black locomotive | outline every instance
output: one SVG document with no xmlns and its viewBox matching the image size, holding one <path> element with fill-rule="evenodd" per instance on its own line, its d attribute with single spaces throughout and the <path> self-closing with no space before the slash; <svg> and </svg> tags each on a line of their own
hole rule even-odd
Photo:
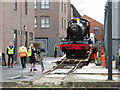
<svg viewBox="0 0 120 90">
<path fill-rule="evenodd" d="M 63 41 L 61 41 L 60 46 L 60 50 L 61 48 L 62 52 L 66 53 L 67 58 L 85 58 L 87 54 L 88 48 L 89 50 L 89 46 L 90 30 L 90 22 L 87 20 L 83 18 L 77 19 L 79 18 L 77 18 L 70 20 L 68 23 L 67 33 L 67 37 L 63 39 L 65 40 Z"/>
</svg>

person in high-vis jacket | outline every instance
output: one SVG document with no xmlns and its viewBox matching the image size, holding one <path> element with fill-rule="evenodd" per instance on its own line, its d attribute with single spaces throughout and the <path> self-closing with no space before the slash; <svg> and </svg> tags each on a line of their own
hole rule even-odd
<svg viewBox="0 0 120 90">
<path fill-rule="evenodd" d="M 7 49 L 8 61 L 8 68 L 10 68 L 10 58 L 12 58 L 11 68 L 12 67 L 13 69 L 13 64 L 14 60 L 13 62 L 13 57 L 15 53 L 15 49 L 12 43 L 11 42 Z"/>
<path fill-rule="evenodd" d="M 23 42 L 21 47 L 20 47 L 18 52 L 21 59 L 22 68 L 26 68 L 26 59 L 28 55 L 27 49 L 24 45 Z"/>
<path fill-rule="evenodd" d="M 1 49 L 0 50 L 0 67 L 1 65 L 2 54 Z"/>
<path fill-rule="evenodd" d="M 55 44 L 54 49 L 54 56 L 56 59 L 57 56 L 58 48 L 57 44 Z"/>
<path fill-rule="evenodd" d="M 117 52 L 118 56 L 118 64 L 119 68 L 118 66 L 120 72 L 120 44 L 118 48 L 118 54 Z"/>
<path fill-rule="evenodd" d="M 101 65 L 104 67 L 106 67 L 105 58 L 104 48 L 105 47 L 101 46 L 100 55 L 101 53 Z"/>
<path fill-rule="evenodd" d="M 36 51 L 34 46 L 33 48 L 33 44 L 30 44 L 30 47 L 28 49 L 28 53 L 30 65 L 30 71 L 32 71 L 32 63 L 34 68 L 33 71 L 37 71 L 37 69 L 35 67 L 36 60 L 35 59 L 36 54 L 35 50 Z"/>
</svg>

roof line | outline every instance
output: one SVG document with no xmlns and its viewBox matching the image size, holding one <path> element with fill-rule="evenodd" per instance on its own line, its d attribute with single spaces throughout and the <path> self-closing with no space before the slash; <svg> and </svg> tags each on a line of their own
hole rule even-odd
<svg viewBox="0 0 120 90">
<path fill-rule="evenodd" d="M 81 17 L 85 16 L 90 18 L 98 23 L 103 25 L 103 24 L 92 18 L 86 15 L 84 15 Z"/>
</svg>

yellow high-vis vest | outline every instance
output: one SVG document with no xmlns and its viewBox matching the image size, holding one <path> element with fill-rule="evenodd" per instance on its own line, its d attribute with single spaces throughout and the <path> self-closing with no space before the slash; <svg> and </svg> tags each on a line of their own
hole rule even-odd
<svg viewBox="0 0 120 90">
<path fill-rule="evenodd" d="M 55 50 L 58 51 L 58 46 L 54 46 L 54 52 Z"/>
<path fill-rule="evenodd" d="M 31 47 L 29 47 L 30 51 L 28 51 L 28 56 L 31 56 L 32 55 L 32 51 Z M 33 47 L 34 52 L 35 50 L 35 48 Z M 36 53 L 33 54 L 36 55 Z"/>
<path fill-rule="evenodd" d="M 118 50 L 118 58 L 120 58 L 120 47 Z"/>
<path fill-rule="evenodd" d="M 8 48 L 8 54 L 14 54 L 14 47 L 11 49 L 9 46 Z"/>
</svg>

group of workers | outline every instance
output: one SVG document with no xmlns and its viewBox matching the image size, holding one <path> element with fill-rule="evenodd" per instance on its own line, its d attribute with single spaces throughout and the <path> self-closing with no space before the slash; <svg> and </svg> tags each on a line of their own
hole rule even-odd
<svg viewBox="0 0 120 90">
<path fill-rule="evenodd" d="M 94 60 L 96 64 L 97 62 L 95 61 L 99 61 L 98 60 L 97 56 L 98 58 L 98 51 L 96 47 L 94 45 L 90 50 L 91 54 L 92 52 L 91 56 L 92 60 Z M 100 51 L 100 59 L 102 67 L 106 67 L 105 57 L 104 48 L 105 47 L 101 46 Z M 118 58 L 118 67 L 120 71 L 120 46 L 119 44 L 117 52 Z"/>
<path fill-rule="evenodd" d="M 26 61 L 27 57 L 29 57 L 30 69 L 30 71 L 34 70 L 32 71 L 37 71 L 36 67 L 35 69 L 36 58 L 35 60 L 37 54 L 39 57 L 40 60 L 40 53 L 41 53 L 44 51 L 41 52 L 40 49 L 41 48 L 35 49 L 36 48 L 32 45 L 34 44 L 30 44 L 30 45 L 28 49 L 24 46 L 23 42 L 21 47 L 20 47 L 18 52 L 21 59 L 22 68 L 26 68 Z M 12 43 L 11 42 L 7 49 L 8 61 L 8 68 L 10 68 L 10 65 L 13 69 L 13 57 L 15 53 L 15 49 Z M 44 71 L 44 68 L 42 60 L 40 62 L 42 67 L 42 71 Z M 11 66 L 10 64 L 10 58 L 12 58 Z"/>
<path fill-rule="evenodd" d="M 38 59 L 39 59 L 41 66 L 43 72 L 45 69 L 43 65 L 43 61 L 42 63 L 43 59 L 43 58 L 45 50 L 40 48 L 34 49 L 36 48 L 32 45 L 34 44 L 30 44 L 30 45 L 28 49 L 25 47 L 23 43 L 22 44 L 22 45 L 19 49 L 18 51 L 20 59 L 21 59 L 21 62 L 22 68 L 26 68 L 26 61 L 27 57 L 29 57 L 30 69 L 30 71 L 34 70 L 32 71 L 37 71 L 37 69 L 35 67 L 36 60 L 36 56 L 38 56 L 37 60 Z M 14 60 L 15 49 L 12 43 L 11 42 L 7 48 L 7 52 L 6 52 L 8 56 L 8 68 L 11 68 L 9 67 L 13 68 L 13 62 L 14 64 L 13 58 Z M 56 59 L 58 50 L 58 45 L 56 44 L 55 43 L 54 50 L 54 56 Z M 1 56 L 2 56 L 0 53 L 0 62 L 1 60 Z M 12 62 L 9 61 L 12 59 Z"/>
<path fill-rule="evenodd" d="M 95 63 L 99 62 L 98 61 L 98 51 L 97 47 L 93 46 L 90 50 L 91 54 L 91 59 L 96 62 Z M 104 48 L 105 47 L 101 46 L 100 51 L 100 57 L 101 65 L 104 67 L 106 67 L 105 58 Z"/>
<path fill-rule="evenodd" d="M 43 62 L 42 62 L 44 54 L 41 52 L 45 52 L 45 50 L 40 48 L 36 49 L 35 48 L 33 45 L 34 44 L 30 44 L 29 48 L 28 49 L 24 46 L 23 42 L 21 47 L 20 47 L 18 52 L 21 59 L 22 68 L 26 68 L 26 61 L 27 57 L 29 57 L 30 69 L 30 71 L 37 71 L 36 67 L 35 69 L 36 58 L 35 60 L 37 54 L 42 68 L 42 72 L 43 71 L 45 70 L 43 64 Z M 12 43 L 10 43 L 7 49 L 8 61 L 8 68 L 10 68 L 10 65 L 13 69 L 13 64 L 14 60 L 13 62 L 13 57 L 15 53 L 15 49 Z M 96 64 L 98 60 L 98 51 L 97 47 L 94 46 L 90 48 L 91 56 L 92 60 L 95 61 Z M 101 46 L 100 51 L 100 57 L 101 65 L 104 67 L 106 67 L 105 58 L 104 48 L 105 47 Z M 56 59 L 58 50 L 58 45 L 56 44 L 55 43 L 54 50 L 54 56 Z M 120 59 L 120 46 L 119 44 L 118 53 L 118 59 Z M 1 60 L 1 56 L 2 56 L 0 52 L 0 62 Z M 12 60 L 11 64 L 10 62 L 10 57 Z M 43 57 L 42 58 L 42 59 L 39 58 Z M 119 63 L 120 65 L 120 62 Z"/>
</svg>

